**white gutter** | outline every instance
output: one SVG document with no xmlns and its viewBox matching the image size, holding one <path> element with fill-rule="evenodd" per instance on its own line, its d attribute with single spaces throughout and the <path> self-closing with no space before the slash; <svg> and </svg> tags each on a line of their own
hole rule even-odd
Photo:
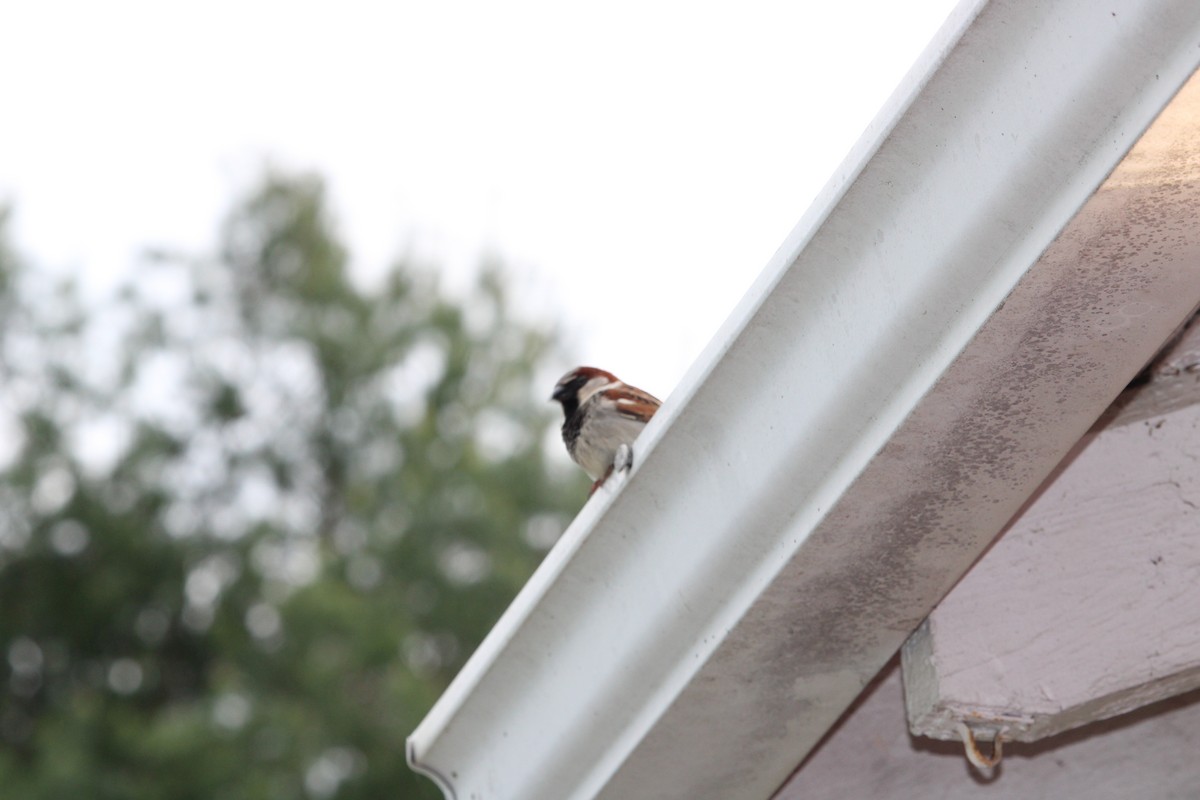
<svg viewBox="0 0 1200 800">
<path fill-rule="evenodd" d="M 1200 62 L 1200 4 L 1193 0 L 1133 2 L 997 0 L 961 6 L 638 443 L 635 473 L 618 491 L 593 498 L 409 741 L 409 760 L 456 798 L 768 798 L 1200 297 L 1200 280 L 1165 259 L 1106 264 L 1039 257 Z"/>
</svg>

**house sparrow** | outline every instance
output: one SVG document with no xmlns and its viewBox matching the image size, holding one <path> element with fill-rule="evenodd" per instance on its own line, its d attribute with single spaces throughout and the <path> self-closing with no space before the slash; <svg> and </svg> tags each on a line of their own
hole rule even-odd
<svg viewBox="0 0 1200 800">
<path fill-rule="evenodd" d="M 624 383 L 609 372 L 591 367 L 579 367 L 563 376 L 555 387 L 551 398 L 562 405 L 565 417 L 562 427 L 562 436 L 570 457 L 595 481 L 589 494 L 595 492 L 611 474 L 620 449 L 624 444 L 626 451 L 661 405 L 659 400 L 642 390 Z"/>
</svg>

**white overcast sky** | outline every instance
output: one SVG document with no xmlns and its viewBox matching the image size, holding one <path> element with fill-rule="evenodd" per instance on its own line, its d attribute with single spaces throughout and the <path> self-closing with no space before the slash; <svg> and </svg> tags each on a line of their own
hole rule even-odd
<svg viewBox="0 0 1200 800">
<path fill-rule="evenodd" d="M 496 252 L 514 267 L 525 305 L 566 322 L 579 361 L 604 367 L 664 397 L 695 359 L 953 7 L 951 0 L 832 2 L 401 2 L 218 0 L 203 3 L 38 1 L 7 3 L 0 26 L 0 199 L 14 203 L 17 245 L 42 265 L 80 272 L 93 293 L 109 289 L 146 244 L 202 248 L 215 242 L 217 222 L 238 192 L 251 185 L 263 162 L 317 170 L 328 178 L 338 219 L 365 280 L 405 249 L 442 264 L 451 285 L 460 285 L 484 251 Z"/>
</svg>

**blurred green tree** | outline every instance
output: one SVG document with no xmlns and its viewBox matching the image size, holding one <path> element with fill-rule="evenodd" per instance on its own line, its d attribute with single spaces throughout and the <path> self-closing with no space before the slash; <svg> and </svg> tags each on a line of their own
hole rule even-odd
<svg viewBox="0 0 1200 800">
<path fill-rule="evenodd" d="M 116 301 L 102 308 L 84 307 L 74 286 L 26 268 L 0 235 L 0 654 L 0 780 L 5 796 L 47 800 L 70 796 L 112 800 L 439 797 L 437 789 L 405 767 L 404 739 L 494 622 L 583 499 L 583 477 L 555 469 L 542 456 L 551 410 L 533 391 L 535 370 L 559 360 L 547 331 L 512 317 L 499 268 L 484 268 L 467 296 L 450 301 L 431 276 L 400 264 L 374 289 L 352 282 L 319 179 L 273 173 L 227 218 L 218 257 L 203 260 L 157 253 Z"/>
</svg>

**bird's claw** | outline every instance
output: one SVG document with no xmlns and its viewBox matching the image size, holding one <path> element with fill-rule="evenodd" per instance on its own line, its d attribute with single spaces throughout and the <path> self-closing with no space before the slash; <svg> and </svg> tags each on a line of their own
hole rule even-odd
<svg viewBox="0 0 1200 800">
<path fill-rule="evenodd" d="M 594 482 L 589 492 L 589 497 L 593 494 L 601 487 L 605 485 L 607 480 L 615 473 L 628 472 L 632 467 L 632 449 L 628 444 L 622 443 L 617 449 L 615 454 L 613 463 L 603 475 Z"/>
<path fill-rule="evenodd" d="M 633 459 L 632 450 L 628 444 L 622 443 L 617 449 L 614 458 L 613 466 L 615 471 L 628 471 L 632 466 Z"/>
</svg>

